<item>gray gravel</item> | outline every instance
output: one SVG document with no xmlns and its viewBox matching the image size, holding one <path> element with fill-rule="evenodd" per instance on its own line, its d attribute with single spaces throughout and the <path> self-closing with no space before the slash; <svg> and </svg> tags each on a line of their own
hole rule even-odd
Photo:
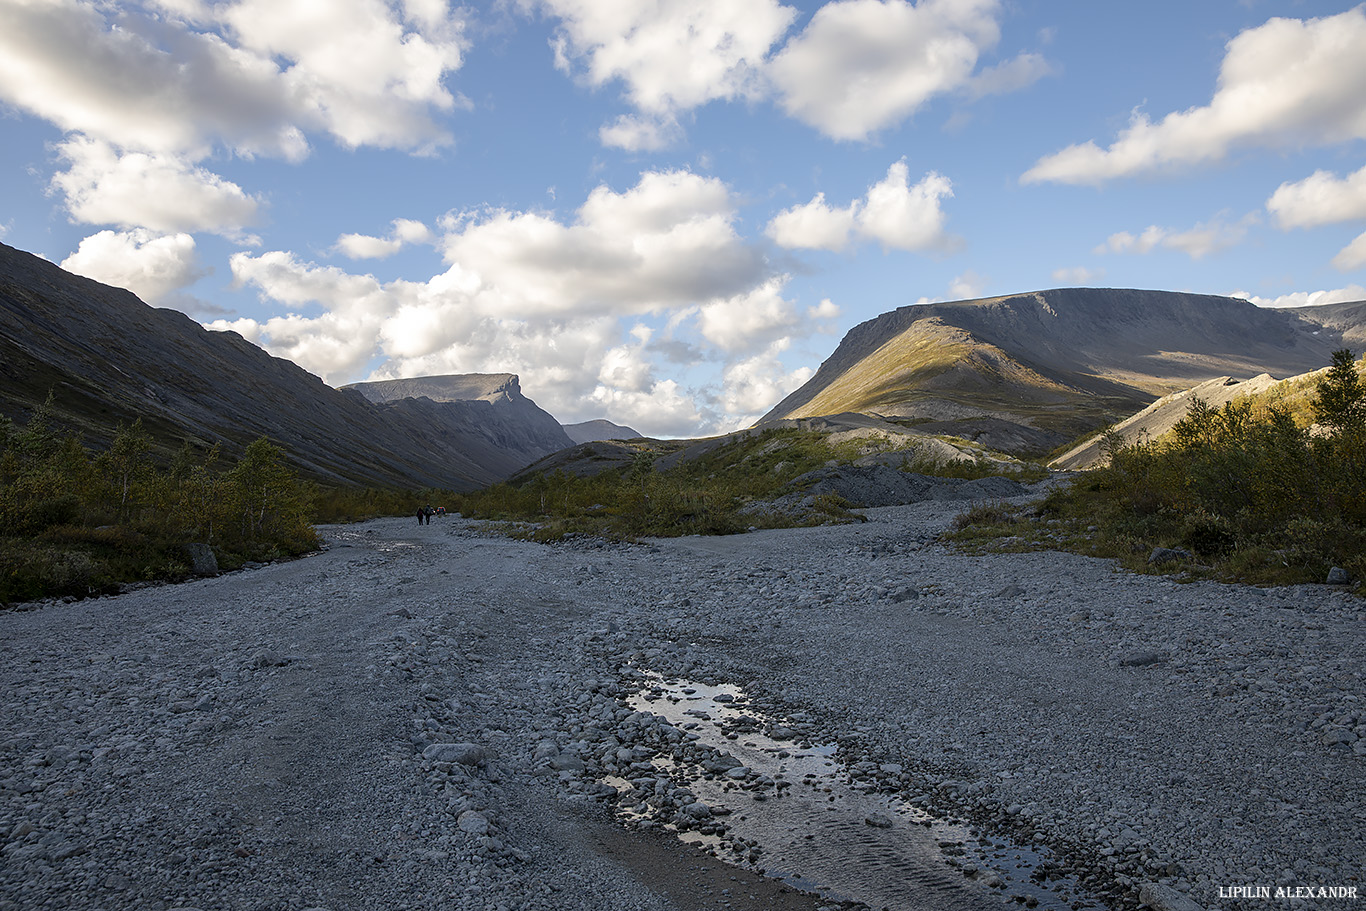
<svg viewBox="0 0 1366 911">
<path fill-rule="evenodd" d="M 869 510 L 866 524 L 616 546 L 583 539 L 549 547 L 509 540 L 459 518 L 421 528 L 402 519 L 323 529 L 331 549 L 307 560 L 87 602 L 37 605 L 0 615 L 0 908 L 260 908 L 647 909 L 835 906 L 717 863 L 660 835 L 611 822 L 620 793 L 599 780 L 688 743 L 688 734 L 626 705 L 648 672 L 744 687 L 756 708 L 808 739 L 839 743 L 841 759 L 875 786 L 925 809 L 1047 848 L 1100 900 L 1121 908 L 1185 897 L 1209 908 L 1266 908 L 1266 901 L 1220 898 L 1220 886 L 1365 886 L 1366 604 L 1321 585 L 1266 590 L 1123 574 L 1108 562 L 1061 554 L 961 555 L 935 542 L 953 510 L 925 504 Z M 653 809 L 712 825 L 689 795 L 661 790 Z M 1281 907 L 1355 907 L 1355 902 L 1288 900 Z"/>
</svg>

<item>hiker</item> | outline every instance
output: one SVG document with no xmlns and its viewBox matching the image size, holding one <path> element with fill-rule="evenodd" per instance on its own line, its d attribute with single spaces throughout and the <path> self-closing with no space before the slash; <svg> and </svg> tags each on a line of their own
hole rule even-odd
<svg viewBox="0 0 1366 911">
<path fill-rule="evenodd" d="M 426 523 L 430 525 L 432 518 L 435 513 L 435 511 L 432 506 L 429 505 L 425 507 Z"/>
<path fill-rule="evenodd" d="M 429 524 L 429 520 L 426 511 L 423 507 L 419 506 L 417 509 L 416 514 L 419 525 L 425 524 Z"/>
</svg>

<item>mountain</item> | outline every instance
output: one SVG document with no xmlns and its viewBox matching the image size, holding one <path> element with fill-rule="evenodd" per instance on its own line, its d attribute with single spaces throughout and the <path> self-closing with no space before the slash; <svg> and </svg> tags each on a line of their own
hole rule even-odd
<svg viewBox="0 0 1366 911">
<path fill-rule="evenodd" d="M 351 384 L 341 389 L 357 391 L 375 405 L 412 412 L 418 420 L 422 411 L 442 414 L 443 444 L 469 455 L 483 466 L 505 476 L 549 454 L 575 444 L 556 419 L 522 394 L 516 374 L 470 374 L 421 377 Z"/>
<path fill-rule="evenodd" d="M 163 457 L 187 440 L 203 448 L 219 441 L 227 454 L 235 454 L 262 434 L 283 447 L 301 473 L 324 482 L 407 487 L 436 486 L 468 491 L 505 478 L 509 456 L 492 452 L 497 443 L 480 442 L 480 409 L 453 410 L 430 400 L 414 399 L 383 406 L 370 403 L 361 392 L 336 390 L 288 360 L 273 357 L 234 332 L 210 332 L 179 311 L 149 307 L 129 292 L 70 274 L 45 260 L 0 243 L 0 412 L 24 424 L 35 405 L 53 393 L 55 422 L 82 435 L 88 444 L 106 446 L 119 424 L 141 418 Z"/>
<path fill-rule="evenodd" d="M 564 431 L 575 444 L 612 440 L 638 439 L 643 436 L 632 428 L 601 419 L 564 425 Z"/>
<path fill-rule="evenodd" d="M 1053 450 L 1088 431 L 1134 414 L 1157 398 L 1217 377 L 1301 373 L 1328 364 L 1332 351 L 1359 337 L 1366 323 L 1366 304 L 1287 310 L 1260 308 L 1241 299 L 1173 292 L 1114 289 L 1057 289 L 992 298 L 902 307 L 854 327 L 808 382 L 774 407 L 759 423 L 852 411 L 913 423 L 918 431 L 963 436 L 1004 452 L 1036 455 Z"/>
</svg>

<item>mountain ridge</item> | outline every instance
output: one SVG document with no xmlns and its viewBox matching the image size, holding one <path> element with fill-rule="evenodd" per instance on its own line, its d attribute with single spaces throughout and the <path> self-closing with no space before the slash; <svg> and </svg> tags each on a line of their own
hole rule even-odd
<svg viewBox="0 0 1366 911">
<path fill-rule="evenodd" d="M 0 412 L 20 422 L 52 392 L 55 421 L 99 446 L 107 445 L 119 424 L 141 419 L 163 455 L 187 441 L 203 449 L 219 442 L 229 454 L 239 453 L 251 440 L 264 435 L 283 447 L 299 471 L 323 482 L 402 487 L 429 486 L 468 490 L 493 484 L 509 473 L 506 465 L 485 465 L 497 444 L 469 445 L 478 434 L 466 422 L 469 412 L 416 401 L 388 406 L 373 405 L 359 391 L 337 391 L 293 362 L 273 356 L 234 332 L 210 332 L 182 312 L 151 307 L 129 292 L 72 274 L 37 256 L 0 243 Z"/>
<path fill-rule="evenodd" d="M 1223 375 L 1296 374 L 1323 365 L 1366 319 L 1366 306 L 1341 305 L 1318 323 L 1298 310 L 1263 309 L 1239 298 L 1134 289 L 1067 288 L 898 308 L 853 327 L 811 379 L 764 415 L 758 424 L 849 410 L 933 425 L 941 432 L 964 436 L 1005 452 L 1039 454 L 1068 443 L 1083 433 L 1141 410 L 1159 397 Z"/>
</svg>

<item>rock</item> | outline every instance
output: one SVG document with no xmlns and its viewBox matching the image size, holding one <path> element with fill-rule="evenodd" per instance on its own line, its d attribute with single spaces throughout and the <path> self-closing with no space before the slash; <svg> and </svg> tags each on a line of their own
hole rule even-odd
<svg viewBox="0 0 1366 911">
<path fill-rule="evenodd" d="M 462 831 L 473 836 L 482 836 L 487 835 L 490 829 L 490 823 L 486 816 L 476 810 L 466 810 L 460 814 L 457 820 L 457 824 Z"/>
<path fill-rule="evenodd" d="M 1183 549 L 1159 547 L 1152 550 L 1147 561 L 1147 565 L 1158 566 L 1163 565 L 1185 559 L 1191 559 L 1191 553 Z"/>
<path fill-rule="evenodd" d="M 278 667 L 288 664 L 288 658 L 282 658 L 276 653 L 268 649 L 262 649 L 254 653 L 250 662 L 250 666 L 257 669 L 261 669 L 269 667 Z"/>
<path fill-rule="evenodd" d="M 586 769 L 586 764 L 583 759 L 575 755 L 567 753 L 560 753 L 550 758 L 549 763 L 550 767 L 557 771 L 582 771 Z"/>
<path fill-rule="evenodd" d="M 1350 584 L 1352 580 L 1350 574 L 1343 568 L 1334 566 L 1330 570 L 1326 580 L 1326 584 L 1331 585 L 1345 585 Z"/>
<path fill-rule="evenodd" d="M 1027 590 L 1017 585 L 1009 585 L 995 594 L 997 598 L 1015 598 L 1025 594 Z"/>
<path fill-rule="evenodd" d="M 200 576 L 216 576 L 219 572 L 219 567 L 213 549 L 206 543 L 188 543 L 182 546 L 191 561 L 191 569 L 194 574 Z"/>
<path fill-rule="evenodd" d="M 482 746 L 471 743 L 438 743 L 427 747 L 422 754 L 423 758 L 435 762 L 449 762 L 472 767 L 486 766 L 488 758 L 487 752 Z"/>
<path fill-rule="evenodd" d="M 869 826 L 877 828 L 892 828 L 894 824 L 890 818 L 880 814 L 870 814 L 864 817 L 864 823 Z"/>
<path fill-rule="evenodd" d="M 1141 884 L 1139 890 L 1139 899 L 1153 911 L 1205 911 L 1202 907 L 1184 894 L 1171 887 L 1159 883 L 1147 882 Z"/>
<path fill-rule="evenodd" d="M 1153 651 L 1132 652 L 1120 659 L 1120 667 L 1140 667 L 1167 662 L 1168 655 Z"/>
</svg>

